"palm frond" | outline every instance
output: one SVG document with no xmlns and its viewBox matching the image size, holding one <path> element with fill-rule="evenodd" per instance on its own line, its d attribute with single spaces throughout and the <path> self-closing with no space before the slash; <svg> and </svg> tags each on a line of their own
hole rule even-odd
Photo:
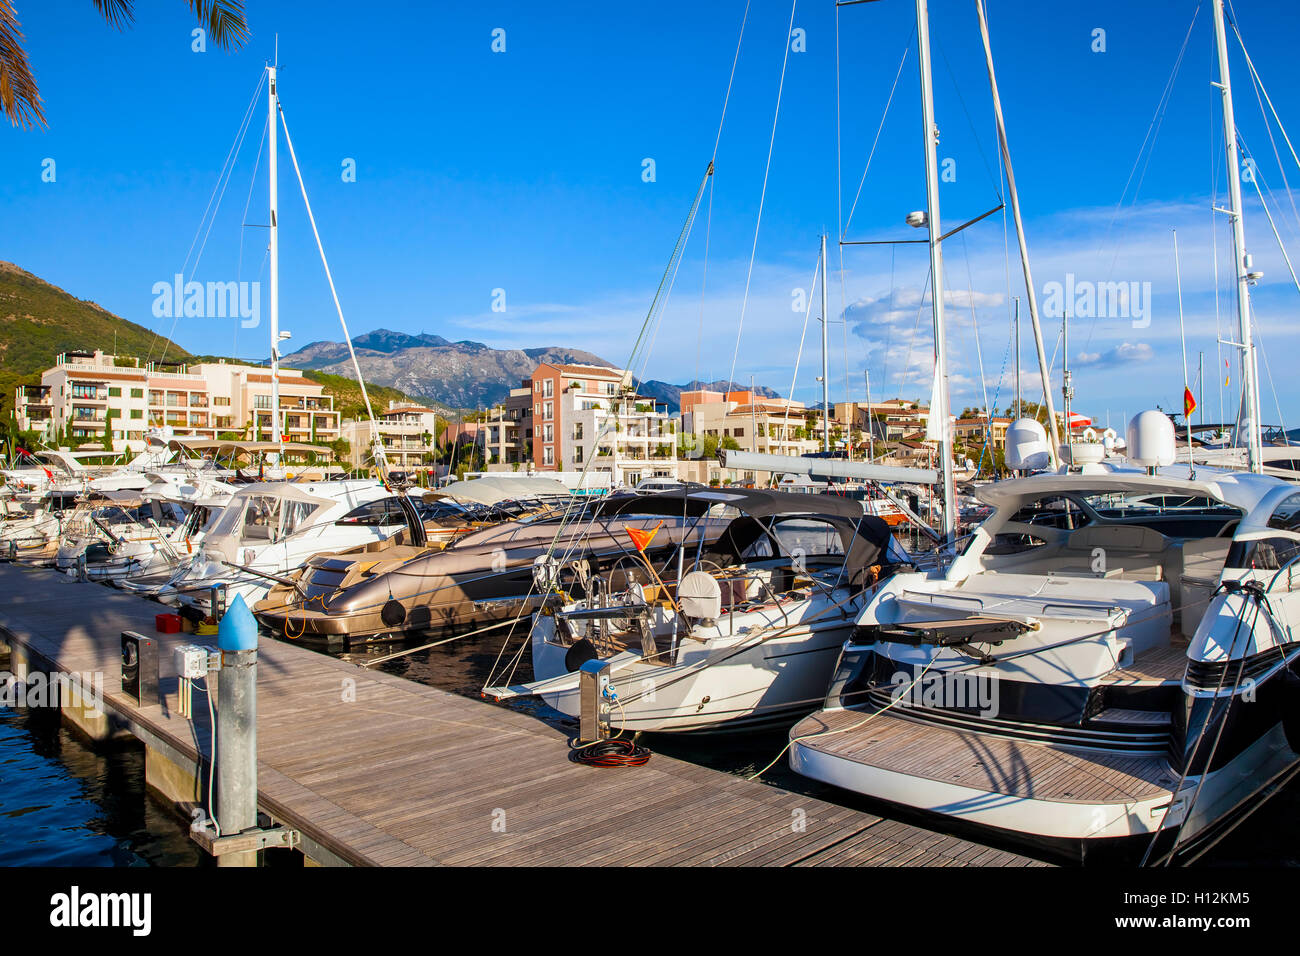
<svg viewBox="0 0 1300 956">
<path fill-rule="evenodd" d="M 100 14 L 109 25 L 115 29 L 122 30 L 134 23 L 133 0 L 93 0 L 94 5 Z"/>
<path fill-rule="evenodd" d="M 242 0 L 189 0 L 189 5 L 201 24 L 206 26 L 210 38 L 221 48 L 227 49 L 242 47 L 248 37 L 248 32 Z"/>
<path fill-rule="evenodd" d="M 24 37 L 11 0 L 0 0 L 0 111 L 16 127 L 27 129 L 47 126 L 38 89 L 23 43 Z"/>
</svg>

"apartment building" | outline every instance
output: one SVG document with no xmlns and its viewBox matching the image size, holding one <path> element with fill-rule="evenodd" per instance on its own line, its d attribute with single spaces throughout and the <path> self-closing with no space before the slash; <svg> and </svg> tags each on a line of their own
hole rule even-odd
<svg viewBox="0 0 1300 956">
<path fill-rule="evenodd" d="M 624 391 L 625 371 L 601 366 L 540 363 L 530 378 L 511 391 L 506 402 L 493 409 L 474 437 L 486 451 L 493 470 L 530 470 L 540 472 L 587 471 L 589 475 L 608 475 L 609 485 L 634 485 L 647 477 L 677 477 L 675 454 L 677 423 L 662 403 Z"/>
<path fill-rule="evenodd" d="M 150 362 L 95 350 L 60 353 L 53 367 L 42 372 L 40 385 L 18 386 L 15 397 L 15 414 L 20 428 L 40 431 L 52 438 L 70 428 L 73 443 L 102 446 L 107 432 L 115 451 L 142 449 L 147 428 L 169 428 L 174 437 L 212 439 L 231 432 L 248 439 L 270 437 L 272 424 L 272 384 L 269 369 L 224 362 L 194 364 Z M 280 410 L 282 434 L 287 441 L 326 443 L 339 437 L 338 415 L 323 387 L 304 378 L 300 370 L 280 369 Z"/>
<path fill-rule="evenodd" d="M 434 410 L 406 402 L 390 401 L 389 406 L 376 415 L 375 428 L 383 445 L 386 462 L 393 468 L 404 469 L 416 467 L 424 463 L 425 457 L 435 454 L 438 440 L 438 415 Z M 351 466 L 355 468 L 370 464 L 370 451 L 373 434 L 371 421 L 348 421 L 341 425 L 341 435 L 349 444 L 349 458 Z"/>
<path fill-rule="evenodd" d="M 707 390 L 685 391 L 681 394 L 682 426 L 684 432 L 698 440 L 707 436 L 734 439 L 740 450 L 762 453 L 797 456 L 820 449 L 820 431 L 812 432 L 808 423 L 809 410 L 804 403 L 784 399 L 763 397 L 749 390 L 732 391 L 725 393 Z M 820 418 L 816 427 L 820 430 Z"/>
<path fill-rule="evenodd" d="M 483 444 L 489 463 L 522 468 L 533 463 L 533 387 L 530 379 L 522 381 L 519 387 L 511 389 L 506 401 L 490 411 L 488 418 L 484 423 Z"/>
<path fill-rule="evenodd" d="M 1007 429 L 1013 421 L 1008 417 L 995 417 L 990 420 L 982 418 L 971 418 L 957 419 L 954 423 L 954 437 L 955 441 L 977 448 L 987 444 L 994 450 L 1005 450 Z"/>
</svg>

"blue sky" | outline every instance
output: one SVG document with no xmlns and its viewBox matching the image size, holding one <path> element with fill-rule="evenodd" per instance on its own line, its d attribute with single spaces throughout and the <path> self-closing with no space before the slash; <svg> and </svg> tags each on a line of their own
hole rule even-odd
<svg viewBox="0 0 1300 956">
<path fill-rule="evenodd" d="M 209 231 L 194 240 L 228 151 L 279 34 L 280 95 L 352 334 L 382 327 L 511 347 L 574 346 L 624 365 L 713 150 L 745 2 L 618 4 L 248 2 L 251 40 L 238 54 L 191 51 L 192 20 L 184 3 L 140 3 L 139 23 L 121 34 L 104 26 L 89 2 L 17 3 L 50 121 L 49 131 L 0 131 L 0 256 L 198 351 L 265 357 L 267 331 L 227 319 L 153 317 L 154 286 L 184 268 L 192 245 L 203 247 L 193 279 L 266 281 L 265 260 L 266 222 L 265 158 L 253 171 L 266 113 L 263 93 Z M 739 350 L 737 337 L 792 6 L 756 0 L 750 8 L 709 194 L 698 216 L 643 372 L 674 382 L 736 374 L 811 402 L 819 397 L 816 310 L 795 380 L 803 317 L 794 290 L 810 290 L 820 232 L 831 234 L 830 279 L 831 334 L 831 395 L 861 399 L 868 368 L 874 397 L 927 395 L 931 345 L 924 245 L 852 247 L 834 247 L 879 129 L 879 143 L 853 212 L 848 239 L 918 238 L 902 218 L 925 203 L 912 3 L 895 0 L 839 10 L 839 149 L 836 120 L 836 10 L 828 0 L 798 2 L 793 19 L 807 49 L 789 53 Z M 1217 335 L 1236 337 L 1227 222 L 1209 208 L 1225 191 L 1210 9 L 1192 0 L 1045 5 L 1024 0 L 988 0 L 992 37 L 1036 282 L 1133 282 L 1150 319 L 1076 317 L 1070 329 L 1078 408 L 1115 425 L 1145 406 L 1177 407 L 1182 385 L 1172 231 L 1178 230 L 1190 362 L 1207 353 L 1206 420 L 1218 417 L 1222 361 Z M 999 213 L 945 243 L 954 406 L 1008 403 L 1011 391 L 1010 296 L 1024 294 L 1013 236 Z M 993 116 L 972 2 L 931 2 L 939 155 L 954 162 L 955 179 L 940 188 L 945 229 L 996 206 L 1001 188 Z M 1257 330 L 1267 347 L 1263 407 L 1271 420 L 1295 411 L 1300 385 L 1283 360 L 1295 346 L 1296 292 L 1251 184 L 1245 185 L 1248 245 L 1264 278 L 1255 292 Z M 342 337 L 281 137 L 281 321 L 296 345 Z M 1284 124 L 1300 116 L 1300 84 L 1291 68 L 1300 7 L 1238 0 L 1236 14 L 1249 51 Z M 1294 246 L 1300 220 L 1282 184 L 1300 175 L 1274 128 L 1281 170 L 1236 41 L 1231 55 L 1239 124 L 1285 242 Z M 1140 152 L 1195 12 L 1195 26 L 1153 140 Z M 1039 389 L 1026 330 L 1022 358 L 1027 395 Z M 1059 318 L 1047 319 L 1048 354 L 1059 352 Z M 505 30 L 505 53 L 491 51 L 495 28 Z M 344 160 L 356 160 L 356 182 L 342 180 Z M 41 181 L 44 160 L 55 160 L 55 182 Z M 505 312 L 492 311 L 494 289 L 505 290 Z M 655 181 L 642 181 L 645 159 L 654 159 Z M 1216 332 L 1215 242 L 1220 270 Z"/>
</svg>

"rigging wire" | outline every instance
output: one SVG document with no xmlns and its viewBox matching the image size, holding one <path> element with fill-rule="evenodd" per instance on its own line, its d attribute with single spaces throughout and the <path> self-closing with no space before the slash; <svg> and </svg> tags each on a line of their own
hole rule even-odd
<svg viewBox="0 0 1300 956">
<path fill-rule="evenodd" d="M 256 103 L 266 76 L 263 71 L 254 90 L 218 176 L 180 270 L 183 276 L 188 268 L 191 280 L 196 272 L 227 187 L 229 183 L 251 121 Z M 165 360 L 167 349 L 182 311 L 179 303 L 173 303 L 172 323 L 159 361 Z M 147 355 L 146 362 L 150 361 L 159 336 L 155 329 Z M 198 255 L 190 264 L 196 245 L 200 245 Z M 202 244 L 198 241 L 201 233 L 203 237 Z"/>
<path fill-rule="evenodd" d="M 1241 49 L 1254 85 L 1256 89 L 1257 98 L 1262 95 L 1295 162 L 1300 168 L 1300 160 L 1280 118 L 1245 46 L 1244 41 L 1236 25 L 1236 16 L 1230 0 L 1228 2 L 1229 14 L 1228 21 L 1232 28 Z M 1295 202 L 1288 185 L 1288 194 L 1291 198 L 1292 211 L 1300 222 L 1300 213 L 1296 212 Z M 1276 144 L 1274 144 L 1274 151 L 1276 156 Z M 1282 161 L 1278 158 L 1279 168 Z"/>
<path fill-rule="evenodd" d="M 810 318 L 814 296 L 819 286 L 820 267 L 820 252 L 815 266 L 812 280 L 810 284 L 810 291 L 808 295 L 799 347 L 796 357 L 789 394 L 789 401 L 786 406 L 783 426 L 783 430 L 788 439 L 791 406 L 793 402 L 798 373 Z"/>
<path fill-rule="evenodd" d="M 1170 101 L 1171 97 L 1201 6 L 1199 1 L 1154 112 L 1123 190 L 1110 219 L 1102 243 L 1103 248 L 1109 240 L 1112 229 L 1124 204 L 1135 175 L 1139 176 L 1129 205 L 1135 205 L 1139 196 Z M 1112 275 L 1119 256 L 1120 243 L 1117 239 L 1107 275 Z M 1098 319 L 1095 315 L 1090 323 L 1087 337 L 1084 344 L 1085 351 L 1090 344 Z M 1099 257 L 1103 250 L 1099 247 L 1098 252 Z M 1142 170 L 1138 175 L 1139 164 Z"/>
<path fill-rule="evenodd" d="M 791 43 L 791 35 L 798 0 L 792 0 L 790 19 L 784 38 L 783 59 L 762 186 L 745 286 L 732 361 L 728 378 L 729 382 L 735 380 L 735 368 L 738 357 L 753 271 L 774 147 L 775 137 L 778 122 Z"/>
<path fill-rule="evenodd" d="M 909 37 L 899 64 L 882 116 L 873 140 L 855 196 L 847 217 L 844 221 L 839 241 L 843 242 L 849 228 L 867 176 L 879 142 L 900 77 L 910 51 L 911 37 Z M 914 27 L 911 36 L 915 35 Z"/>
<path fill-rule="evenodd" d="M 706 218 L 706 231 L 704 243 L 704 254 L 702 266 L 701 291 L 695 379 L 697 385 L 701 380 L 701 365 L 707 283 L 707 273 L 710 249 L 712 212 L 714 191 L 714 181 L 710 178 Z M 716 164 L 716 159 L 742 44 L 751 1 L 747 0 L 725 95 L 711 160 L 711 164 Z"/>
<path fill-rule="evenodd" d="M 276 109 L 285 134 L 285 140 L 301 192 L 308 218 L 322 262 L 330 290 L 354 369 L 371 426 L 372 452 L 382 475 L 386 464 L 382 443 L 379 439 L 378 428 L 362 373 L 355 352 L 332 275 L 310 204 L 290 135 L 282 106 L 277 95 Z M 274 343 L 274 347 L 278 349 L 280 343 Z"/>
<path fill-rule="evenodd" d="M 242 270 L 245 232 L 249 227 L 248 214 L 257 178 L 263 148 L 269 128 L 269 124 L 262 126 L 262 134 L 254 160 L 254 165 L 249 183 L 249 189 L 243 211 L 241 215 L 241 224 L 239 234 L 239 245 L 237 259 L 237 281 L 242 281 Z M 232 355 L 238 355 L 238 332 L 242 322 L 233 322 L 233 334 Z M 269 242 L 264 253 L 263 268 L 269 256 Z M 259 281 L 261 276 L 261 272 L 259 268 Z"/>
</svg>

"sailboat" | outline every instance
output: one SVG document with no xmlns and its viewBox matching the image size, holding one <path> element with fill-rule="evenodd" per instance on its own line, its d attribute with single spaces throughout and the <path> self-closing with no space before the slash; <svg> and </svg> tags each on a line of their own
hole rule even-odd
<svg viewBox="0 0 1300 956">
<path fill-rule="evenodd" d="M 376 544 L 421 521 L 407 495 L 381 481 L 368 480 L 264 481 L 239 489 L 215 518 L 200 548 L 162 584 L 122 585 L 169 603 L 206 606 L 213 588 L 224 590 L 228 600 L 239 594 L 250 606 L 316 553 Z M 268 92 L 267 104 L 271 414 L 270 443 L 243 446 L 267 454 L 274 467 L 286 452 L 328 454 L 330 449 L 284 442 L 280 396 L 280 347 L 290 335 L 279 327 L 279 229 L 278 142 L 281 127 L 305 207 L 372 427 L 372 448 L 381 475 L 386 466 L 368 395 L 300 171 L 279 97 L 276 65 L 268 64 L 265 69 Z M 270 477 L 280 477 L 272 467 Z"/>
</svg>

